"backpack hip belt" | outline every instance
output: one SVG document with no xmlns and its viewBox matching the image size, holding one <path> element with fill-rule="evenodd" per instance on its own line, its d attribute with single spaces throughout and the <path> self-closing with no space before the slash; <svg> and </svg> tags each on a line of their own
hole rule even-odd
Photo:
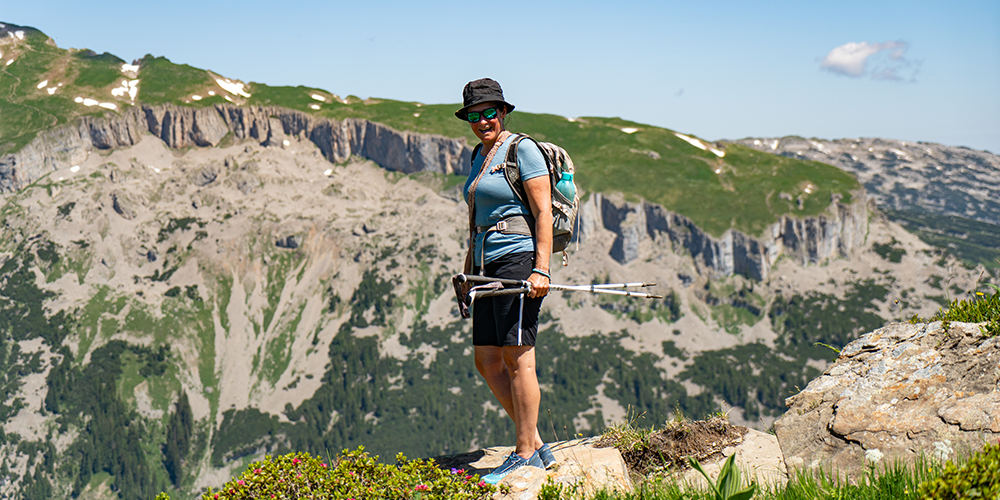
<svg viewBox="0 0 1000 500">
<path fill-rule="evenodd" d="M 483 242 L 480 248 L 480 275 L 485 271 L 485 257 L 486 239 L 491 232 L 498 232 L 502 234 L 512 234 L 529 236 L 533 237 L 533 224 L 529 224 L 527 217 L 523 215 L 514 215 L 506 218 L 491 226 L 476 226 L 476 235 L 485 234 L 483 238 Z"/>
<path fill-rule="evenodd" d="M 486 226 L 476 225 L 476 235 L 493 232 L 498 232 L 502 234 L 511 234 L 529 236 L 533 236 L 533 224 L 529 222 L 528 216 L 523 215 L 512 215 L 502 220 L 491 226 Z"/>
</svg>

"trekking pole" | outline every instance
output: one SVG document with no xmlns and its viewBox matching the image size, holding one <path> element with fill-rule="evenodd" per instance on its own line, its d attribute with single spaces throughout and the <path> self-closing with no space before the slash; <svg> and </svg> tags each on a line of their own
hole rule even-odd
<svg viewBox="0 0 1000 500">
<path fill-rule="evenodd" d="M 458 283 L 488 284 L 491 283 L 499 283 L 505 286 L 526 286 L 527 281 L 497 278 L 475 275 L 463 274 L 459 274 L 454 277 Z"/>
<path fill-rule="evenodd" d="M 470 302 L 474 302 L 478 298 L 511 295 L 518 295 L 530 292 L 530 287 L 522 287 L 520 288 L 501 289 L 493 290 L 473 290 L 469 292 L 469 296 Z"/>
<path fill-rule="evenodd" d="M 509 295 L 514 295 L 530 292 L 531 286 L 529 282 L 521 280 L 515 280 L 460 274 L 455 276 L 455 280 L 459 283 L 476 283 L 484 285 L 494 285 L 495 288 L 477 290 L 473 289 L 469 294 L 470 303 L 479 298 Z M 634 283 L 600 284 L 594 285 L 568 285 L 550 284 L 549 289 L 555 291 L 573 291 L 641 298 L 662 299 L 662 295 L 645 292 L 639 292 L 624 290 L 619 290 L 615 288 L 643 287 L 656 286 L 652 283 L 636 282 Z M 515 288 L 497 288 L 501 285 L 517 287 Z"/>
<path fill-rule="evenodd" d="M 561 286 L 560 290 L 583 291 L 587 291 L 599 289 L 634 288 L 657 286 L 655 283 L 637 282 L 631 282 L 629 283 L 597 284 L 589 285 L 550 285 L 550 289 L 553 286 Z M 469 283 L 480 284 L 499 283 L 505 286 L 525 286 L 527 282 L 522 280 L 517 280 L 497 278 L 475 275 L 458 274 L 455 277 L 458 283 Z"/>
<path fill-rule="evenodd" d="M 606 284 L 584 285 L 556 285 L 561 287 L 561 289 L 579 291 L 586 291 L 606 289 L 629 288 L 651 287 L 657 285 L 654 283 L 618 283 L 616 284 Z"/>
<path fill-rule="evenodd" d="M 600 288 L 588 286 L 570 286 L 554 284 L 549 284 L 549 290 L 560 291 L 574 291 L 623 296 L 640 298 L 659 299 L 663 299 L 662 295 L 645 292 L 639 292 L 623 290 L 618 290 L 606 288 Z"/>
</svg>

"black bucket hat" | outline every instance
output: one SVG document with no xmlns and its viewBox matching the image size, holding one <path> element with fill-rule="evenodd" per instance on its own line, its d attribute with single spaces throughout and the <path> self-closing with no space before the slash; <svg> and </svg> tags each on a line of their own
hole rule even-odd
<svg viewBox="0 0 1000 500">
<path fill-rule="evenodd" d="M 455 112 L 455 116 L 460 119 L 465 120 L 467 116 L 467 109 L 473 106 L 486 102 L 495 102 L 502 103 L 506 109 L 505 113 L 509 113 L 514 110 L 514 105 L 505 101 L 502 90 L 499 83 L 494 80 L 488 78 L 484 78 L 468 82 L 463 90 L 463 107 L 459 110 Z"/>
</svg>

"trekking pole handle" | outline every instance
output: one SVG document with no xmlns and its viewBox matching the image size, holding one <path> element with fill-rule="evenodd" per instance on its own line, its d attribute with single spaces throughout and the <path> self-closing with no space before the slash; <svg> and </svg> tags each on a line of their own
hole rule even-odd
<svg viewBox="0 0 1000 500">
<path fill-rule="evenodd" d="M 459 283 L 463 283 L 484 284 L 498 282 L 505 286 L 511 286 L 522 287 L 527 286 L 528 281 L 520 280 L 506 279 L 466 274 L 457 274 L 455 277 Z"/>
<path fill-rule="evenodd" d="M 520 288 L 516 288 L 482 291 L 474 290 L 469 293 L 470 300 L 474 301 L 478 298 L 512 295 L 518 295 L 530 292 L 530 287 L 524 287 Z"/>
</svg>

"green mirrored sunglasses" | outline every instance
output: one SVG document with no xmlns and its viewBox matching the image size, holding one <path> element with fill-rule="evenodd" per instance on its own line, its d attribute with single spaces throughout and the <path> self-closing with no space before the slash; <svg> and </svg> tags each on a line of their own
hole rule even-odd
<svg viewBox="0 0 1000 500">
<path fill-rule="evenodd" d="M 480 112 L 468 112 L 466 118 L 471 123 L 475 123 L 479 122 L 483 118 L 490 120 L 496 118 L 498 114 L 498 109 L 494 107 L 495 108 L 488 108 Z"/>
</svg>

